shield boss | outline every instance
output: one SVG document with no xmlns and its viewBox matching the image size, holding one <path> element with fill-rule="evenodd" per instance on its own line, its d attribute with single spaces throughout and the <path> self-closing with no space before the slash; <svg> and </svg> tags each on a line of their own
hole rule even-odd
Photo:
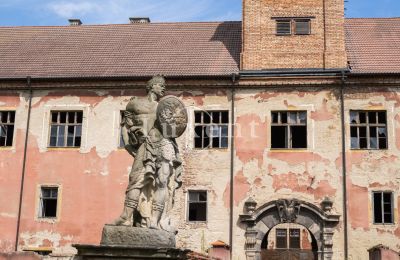
<svg viewBox="0 0 400 260">
<path fill-rule="evenodd" d="M 183 102 L 174 96 L 166 96 L 160 100 L 157 109 L 157 119 L 161 129 L 160 129 L 162 133 L 165 138 L 177 138 L 181 136 L 184 132 L 187 126 L 188 118 L 187 112 L 183 103 Z"/>
</svg>

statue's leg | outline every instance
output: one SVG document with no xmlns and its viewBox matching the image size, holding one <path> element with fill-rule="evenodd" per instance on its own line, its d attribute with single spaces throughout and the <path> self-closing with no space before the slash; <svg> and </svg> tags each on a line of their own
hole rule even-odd
<svg viewBox="0 0 400 260">
<path fill-rule="evenodd" d="M 161 167 L 158 169 L 154 195 L 153 199 L 152 208 L 151 228 L 159 228 L 159 223 L 164 209 L 165 203 L 167 199 L 168 189 L 168 179 L 170 175 L 171 171 L 171 166 L 168 161 L 161 162 Z"/>
<path fill-rule="evenodd" d="M 133 215 L 138 206 L 138 202 L 140 194 L 140 190 L 138 189 L 131 189 L 133 190 L 129 190 L 126 194 L 123 212 L 122 213 L 120 217 L 116 220 L 114 221 L 114 225 L 132 226 L 133 224 Z"/>
</svg>

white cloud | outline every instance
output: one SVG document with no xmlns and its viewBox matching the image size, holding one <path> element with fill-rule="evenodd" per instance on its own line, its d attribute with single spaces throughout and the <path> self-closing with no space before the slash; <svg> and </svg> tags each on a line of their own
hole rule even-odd
<svg viewBox="0 0 400 260">
<path fill-rule="evenodd" d="M 85 15 L 89 13 L 96 12 L 101 12 L 102 8 L 101 6 L 95 3 L 89 2 L 82 2 L 78 3 L 68 2 L 57 2 L 53 3 L 50 3 L 47 7 L 59 16 L 66 18 L 71 18 L 73 17 Z"/>
</svg>

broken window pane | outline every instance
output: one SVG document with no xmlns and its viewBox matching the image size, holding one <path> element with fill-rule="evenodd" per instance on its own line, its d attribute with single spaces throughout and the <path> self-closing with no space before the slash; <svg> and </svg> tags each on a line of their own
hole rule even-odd
<svg viewBox="0 0 400 260">
<path fill-rule="evenodd" d="M 229 115 L 228 111 L 195 111 L 195 119 L 194 148 L 228 148 L 228 131 L 229 123 L 228 125 Z M 203 118 L 203 122 L 201 122 L 201 118 Z"/>
<path fill-rule="evenodd" d="M 15 115 L 15 111 L 1 111 L 0 114 L 0 147 L 9 147 L 13 145 L 14 133 Z"/>
<path fill-rule="evenodd" d="M 379 224 L 384 224 L 388 223 L 389 224 L 393 223 L 393 204 L 392 197 L 393 197 L 391 192 L 374 192 L 373 194 L 374 208 L 374 223 Z"/>
<path fill-rule="evenodd" d="M 287 139 L 288 135 L 287 131 L 288 127 L 286 126 L 272 126 L 271 129 L 271 148 L 288 148 L 287 145 Z"/>
<path fill-rule="evenodd" d="M 189 191 L 188 198 L 188 221 L 207 221 L 207 192 L 205 191 Z"/>
<path fill-rule="evenodd" d="M 57 217 L 57 212 L 58 192 L 58 187 L 42 187 L 41 189 L 40 206 L 39 217 L 42 218 L 53 218 Z"/>
<path fill-rule="evenodd" d="M 291 126 L 292 144 L 292 148 L 307 148 L 307 131 L 306 126 Z"/>
<path fill-rule="evenodd" d="M 350 111 L 351 137 L 351 149 L 387 149 L 386 130 L 386 112 L 382 111 Z M 360 118 L 359 123 L 354 119 Z"/>
<path fill-rule="evenodd" d="M 51 112 L 51 120 L 49 144 L 50 147 L 80 147 L 81 142 L 82 122 L 83 113 L 78 111 L 70 112 L 63 112 L 58 111 L 54 112 Z"/>
</svg>

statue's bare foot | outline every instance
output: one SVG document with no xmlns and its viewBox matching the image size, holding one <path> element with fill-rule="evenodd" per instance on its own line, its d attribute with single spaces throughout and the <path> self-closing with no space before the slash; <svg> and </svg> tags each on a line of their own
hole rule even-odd
<svg viewBox="0 0 400 260">
<path fill-rule="evenodd" d="M 120 226 L 132 226 L 133 224 L 131 220 L 123 218 L 124 217 L 120 217 L 114 221 L 113 224 L 113 225 Z"/>
</svg>

